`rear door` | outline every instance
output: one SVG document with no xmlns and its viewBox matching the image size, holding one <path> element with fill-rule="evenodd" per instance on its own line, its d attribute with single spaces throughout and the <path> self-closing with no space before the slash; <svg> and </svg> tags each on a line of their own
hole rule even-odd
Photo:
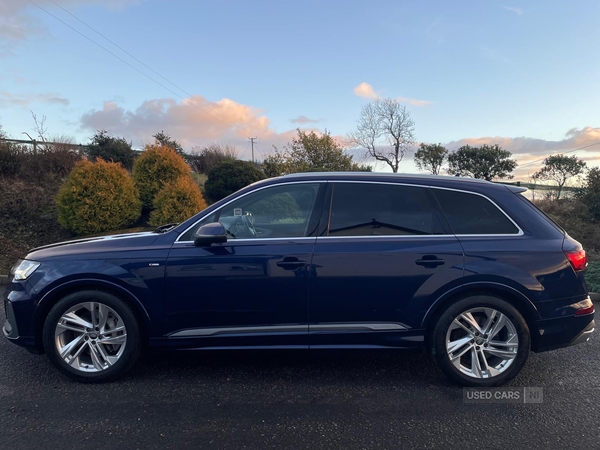
<svg viewBox="0 0 600 450">
<path fill-rule="evenodd" d="M 311 347 L 378 346 L 409 347 L 422 345 L 422 332 L 419 328 L 430 301 L 438 295 L 441 287 L 460 286 L 462 276 L 463 250 L 456 237 L 450 233 L 428 187 L 376 182 L 335 182 L 333 186 L 327 227 L 317 239 L 313 259 L 313 276 L 310 281 L 309 320 L 309 341 Z"/>
</svg>

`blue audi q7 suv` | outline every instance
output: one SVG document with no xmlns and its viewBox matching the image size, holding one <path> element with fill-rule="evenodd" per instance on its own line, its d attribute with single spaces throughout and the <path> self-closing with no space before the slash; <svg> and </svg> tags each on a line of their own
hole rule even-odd
<svg viewBox="0 0 600 450">
<path fill-rule="evenodd" d="M 583 247 L 521 195 L 525 189 L 458 177 L 363 173 L 307 173 L 269 179 L 244 188 L 180 224 L 165 225 L 152 232 L 84 239 L 46 246 L 33 250 L 14 266 L 4 296 L 6 320 L 2 331 L 12 342 L 48 356 L 60 371 L 82 382 L 108 381 L 121 376 L 136 363 L 143 349 L 247 349 L 426 348 L 441 369 L 453 382 L 480 387 L 499 386 L 518 375 L 531 350 L 540 352 L 587 341 L 594 329 L 594 309 L 582 275 L 587 263 Z"/>
</svg>

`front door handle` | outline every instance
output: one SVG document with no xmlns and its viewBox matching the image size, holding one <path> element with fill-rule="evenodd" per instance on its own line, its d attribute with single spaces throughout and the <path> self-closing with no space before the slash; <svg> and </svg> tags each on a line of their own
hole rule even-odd
<svg viewBox="0 0 600 450">
<path fill-rule="evenodd" d="M 426 255 L 422 257 L 422 258 L 415 261 L 416 264 L 419 265 L 423 266 L 427 268 L 434 268 L 445 263 L 445 259 L 441 259 L 434 255 Z"/>
<path fill-rule="evenodd" d="M 283 257 L 285 258 L 281 261 L 276 262 L 277 266 L 282 268 L 285 270 L 295 270 L 306 265 L 306 261 L 302 261 L 295 257 Z"/>
</svg>

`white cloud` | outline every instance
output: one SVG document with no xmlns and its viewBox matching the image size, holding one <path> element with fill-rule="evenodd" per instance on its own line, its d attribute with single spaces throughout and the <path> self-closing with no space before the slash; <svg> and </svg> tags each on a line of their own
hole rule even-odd
<svg viewBox="0 0 600 450">
<path fill-rule="evenodd" d="M 518 15 L 522 15 L 523 13 L 523 9 L 521 8 L 509 6 L 503 6 L 504 8 L 505 9 L 514 13 Z"/>
</svg>

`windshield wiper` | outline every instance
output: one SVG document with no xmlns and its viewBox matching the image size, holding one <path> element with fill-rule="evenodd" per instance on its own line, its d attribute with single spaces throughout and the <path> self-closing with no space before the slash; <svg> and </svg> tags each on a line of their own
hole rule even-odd
<svg viewBox="0 0 600 450">
<path fill-rule="evenodd" d="M 170 224 L 165 224 L 158 227 L 153 231 L 156 233 L 164 233 L 171 230 L 171 229 L 175 227 L 180 223 L 168 223 Z"/>
</svg>

